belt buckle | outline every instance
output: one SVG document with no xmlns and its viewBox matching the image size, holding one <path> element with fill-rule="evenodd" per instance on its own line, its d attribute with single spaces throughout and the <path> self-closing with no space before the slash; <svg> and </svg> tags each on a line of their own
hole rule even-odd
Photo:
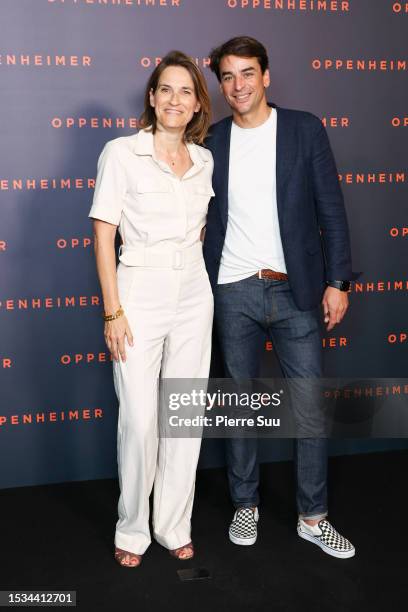
<svg viewBox="0 0 408 612">
<path fill-rule="evenodd" d="M 178 250 L 173 253 L 173 269 L 179 270 L 184 269 L 184 254 L 182 250 Z"/>
</svg>

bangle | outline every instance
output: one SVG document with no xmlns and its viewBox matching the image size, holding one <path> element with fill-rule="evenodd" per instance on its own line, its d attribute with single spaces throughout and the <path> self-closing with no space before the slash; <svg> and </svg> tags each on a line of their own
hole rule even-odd
<svg viewBox="0 0 408 612">
<path fill-rule="evenodd" d="M 124 314 L 124 310 L 123 309 L 121 305 L 118 310 L 113 314 L 107 314 L 104 311 L 103 318 L 105 322 L 110 321 L 112 321 L 118 318 Z"/>
</svg>

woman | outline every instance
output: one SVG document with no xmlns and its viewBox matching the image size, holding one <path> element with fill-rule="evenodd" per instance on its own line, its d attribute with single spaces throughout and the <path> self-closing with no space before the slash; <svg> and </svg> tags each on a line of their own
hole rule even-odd
<svg viewBox="0 0 408 612">
<path fill-rule="evenodd" d="M 201 232 L 205 224 L 208 204 L 213 192 L 211 184 L 213 164 L 211 153 L 196 143 L 203 143 L 210 121 L 210 100 L 204 78 L 194 62 L 183 53 L 175 51 L 168 54 L 152 73 L 147 85 L 140 131 L 135 135 L 118 138 L 107 143 L 100 156 L 93 203 L 89 216 L 94 218 L 95 252 L 105 311 L 105 339 L 113 358 L 114 383 L 119 402 L 118 431 L 117 435 L 120 494 L 115 539 L 115 558 L 124 567 L 137 567 L 151 541 L 149 527 L 149 497 L 154 483 L 153 529 L 155 539 L 179 559 L 191 558 L 194 552 L 191 540 L 191 514 L 194 494 L 195 476 L 201 438 L 157 438 L 157 378 L 207 378 L 209 371 L 213 299 L 202 255 Z M 114 247 L 117 226 L 123 240 L 117 270 Z"/>
</svg>

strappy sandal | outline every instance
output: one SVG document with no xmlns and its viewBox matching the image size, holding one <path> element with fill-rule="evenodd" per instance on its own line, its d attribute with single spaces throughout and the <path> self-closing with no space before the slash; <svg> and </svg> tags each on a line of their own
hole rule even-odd
<svg viewBox="0 0 408 612">
<path fill-rule="evenodd" d="M 173 550 L 169 550 L 170 555 L 178 559 L 179 560 L 188 560 L 194 557 L 194 549 L 193 544 L 194 543 L 190 542 L 189 543 L 183 546 Z M 181 556 L 183 552 L 189 553 L 185 556 Z"/>
<path fill-rule="evenodd" d="M 130 552 L 119 548 L 115 546 L 115 559 L 122 567 L 133 568 L 138 567 L 141 563 L 142 559 L 142 555 Z M 129 556 L 129 563 L 124 562 L 127 555 Z M 132 559 L 137 559 L 137 563 L 131 563 Z"/>
</svg>

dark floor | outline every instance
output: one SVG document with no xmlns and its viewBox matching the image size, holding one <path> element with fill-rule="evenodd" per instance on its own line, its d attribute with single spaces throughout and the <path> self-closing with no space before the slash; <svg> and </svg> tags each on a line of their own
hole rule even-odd
<svg viewBox="0 0 408 612">
<path fill-rule="evenodd" d="M 231 544 L 227 537 L 227 527 L 232 515 L 223 469 L 199 470 L 193 518 L 193 536 L 196 548 L 196 559 L 183 563 L 171 558 L 165 549 L 153 542 L 144 556 L 142 566 L 136 569 L 122 568 L 113 561 L 113 532 L 116 519 L 117 481 L 109 480 L 1 490 L 0 589 L 77 590 L 77 607 L 84 611 L 115 610 L 149 611 L 164 610 L 217 612 L 221 610 L 315 611 L 332 612 L 366 611 L 399 612 L 408 609 L 408 560 L 406 502 L 408 451 L 334 458 L 330 460 L 330 518 L 338 529 L 356 545 L 357 553 L 354 559 L 340 560 L 327 556 L 318 547 L 297 538 L 294 504 L 294 488 L 291 462 L 262 465 L 262 500 L 258 541 L 253 547 L 242 547 Z M 212 579 L 186 583 L 179 580 L 176 570 L 183 567 L 206 567 L 211 573 Z"/>
</svg>

